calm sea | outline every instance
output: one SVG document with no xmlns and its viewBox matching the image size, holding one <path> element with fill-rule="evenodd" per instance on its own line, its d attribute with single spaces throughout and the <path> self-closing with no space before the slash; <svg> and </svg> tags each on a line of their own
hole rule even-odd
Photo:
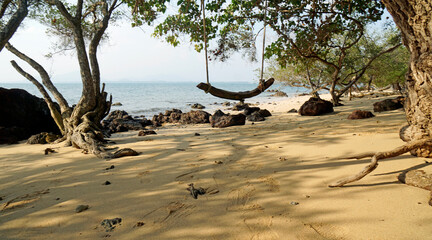
<svg viewBox="0 0 432 240">
<path fill-rule="evenodd" d="M 113 83 L 106 83 L 106 91 L 113 96 L 113 103 L 120 102 L 123 106 L 113 106 L 111 110 L 124 110 L 134 116 L 138 116 L 143 115 L 150 119 L 154 115 L 169 109 L 176 108 L 186 112 L 191 110 L 190 105 L 195 103 L 199 103 L 207 107 L 205 110 L 212 114 L 216 109 L 220 108 L 222 103 L 228 101 L 234 104 L 234 101 L 222 99 L 213 96 L 204 92 L 196 87 L 197 83 L 180 82 L 174 83 L 160 83 L 138 82 L 129 83 L 125 82 L 117 82 Z M 58 89 L 64 96 L 70 105 L 77 103 L 81 95 L 82 87 L 81 83 L 62 83 L 55 84 Z M 251 83 L 213 83 L 212 85 L 216 87 L 231 91 L 246 91 L 256 88 L 257 84 Z M 31 94 L 41 97 L 41 95 L 35 86 L 30 83 L 0 83 L 0 87 L 9 88 L 19 88 L 27 90 Z M 258 96 L 245 101 L 249 103 L 278 101 L 276 97 L 270 97 L 271 93 L 265 92 Z M 270 89 L 278 89 L 284 91 L 291 97 L 306 91 L 303 89 L 295 88 L 278 85 L 274 85 Z"/>
</svg>

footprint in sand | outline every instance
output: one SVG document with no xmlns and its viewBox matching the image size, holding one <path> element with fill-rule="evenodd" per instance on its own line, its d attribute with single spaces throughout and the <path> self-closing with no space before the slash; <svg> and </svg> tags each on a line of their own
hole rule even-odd
<svg viewBox="0 0 432 240">
<path fill-rule="evenodd" d="M 267 188 L 268 191 L 273 192 L 279 192 L 280 190 L 280 186 L 279 182 L 270 176 L 264 176 L 259 178 L 260 182 L 262 182 L 266 184 Z"/>
<path fill-rule="evenodd" d="M 16 197 L 3 204 L 1 211 L 5 211 L 24 207 L 31 203 L 32 203 L 40 199 L 42 195 L 47 194 L 49 193 L 49 189 L 43 189 L 45 190 L 36 191 L 32 193 Z"/>
<path fill-rule="evenodd" d="M 137 177 L 140 179 L 140 183 L 144 184 L 151 183 L 153 181 L 151 177 L 149 176 L 151 172 L 150 170 L 146 170 L 148 171 L 144 171 L 137 174 Z"/>
<path fill-rule="evenodd" d="M 144 215 L 144 217 L 141 221 L 147 226 L 151 226 L 155 231 L 164 225 L 174 225 L 182 221 L 182 219 L 192 214 L 195 205 L 187 204 L 183 203 L 179 201 L 175 201 L 168 204 L 155 209 L 151 211 Z"/>
<path fill-rule="evenodd" d="M 243 219 L 243 221 L 248 228 L 251 234 L 250 239 L 265 239 L 267 240 L 280 239 L 279 235 L 275 232 L 272 229 L 272 217 L 270 216 L 266 217 L 260 216 L 250 216 L 250 217 Z"/>
<path fill-rule="evenodd" d="M 228 211 L 253 210 L 262 210 L 263 208 L 259 204 L 253 203 L 252 199 L 255 194 L 255 189 L 252 185 L 248 185 L 237 189 L 232 189 L 228 195 L 229 202 L 226 209 Z"/>
</svg>

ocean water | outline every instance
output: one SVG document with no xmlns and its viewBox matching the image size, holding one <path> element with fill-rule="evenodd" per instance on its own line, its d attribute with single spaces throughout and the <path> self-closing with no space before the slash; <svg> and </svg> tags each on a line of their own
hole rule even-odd
<svg viewBox="0 0 432 240">
<path fill-rule="evenodd" d="M 111 110 L 126 110 L 130 115 L 137 116 L 143 115 L 149 119 L 154 115 L 169 109 L 176 108 L 186 112 L 191 110 L 190 106 L 195 103 L 199 103 L 207 107 L 204 110 L 212 114 L 216 109 L 220 108 L 222 103 L 228 101 L 232 103 L 236 101 L 218 98 L 204 92 L 196 87 L 197 83 L 187 82 L 158 83 L 142 82 L 107 82 L 105 88 L 107 93 L 113 95 L 113 103 L 120 102 L 123 106 L 112 106 Z M 81 83 L 61 83 L 55 84 L 57 88 L 63 95 L 70 105 L 76 104 L 81 96 L 82 88 Z M 236 82 L 234 83 L 213 83 L 212 85 L 216 87 L 231 91 L 246 91 L 256 88 L 258 84 L 252 83 Z M 42 97 L 36 87 L 30 83 L 0 83 L 0 87 L 9 88 L 19 88 L 27 90 L 31 94 Z M 265 92 L 253 98 L 246 99 L 245 102 L 249 103 L 264 102 L 273 102 L 281 99 L 269 96 L 273 93 Z M 294 88 L 275 84 L 269 89 L 278 89 L 287 93 L 289 97 L 293 97 L 297 94 L 306 92 L 306 89 Z"/>
</svg>

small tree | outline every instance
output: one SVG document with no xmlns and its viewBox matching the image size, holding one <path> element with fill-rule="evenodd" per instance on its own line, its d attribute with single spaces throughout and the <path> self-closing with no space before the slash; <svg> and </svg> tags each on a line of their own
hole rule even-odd
<svg viewBox="0 0 432 240">
<path fill-rule="evenodd" d="M 67 145 L 71 145 L 104 158 L 112 157 L 112 155 L 106 152 L 103 147 L 104 135 L 101 130 L 101 120 L 108 114 L 111 104 L 111 99 L 107 100 L 107 94 L 104 90 L 104 86 L 101 87 L 99 66 L 97 58 L 97 49 L 103 38 L 110 21 L 114 16 L 114 12 L 122 3 L 117 0 L 88 1 L 78 0 L 75 5 L 57 0 L 46 0 L 38 19 L 49 27 L 51 32 L 71 41 L 65 41 L 66 45 L 73 45 L 79 64 L 83 88 L 81 97 L 78 103 L 72 108 L 56 88 L 44 68 L 35 61 L 9 44 L 5 44 L 7 49 L 21 59 L 25 61 L 38 72 L 42 80 L 42 85 L 35 78 L 25 71 L 14 61 L 11 62 L 15 69 L 35 85 L 41 92 L 50 109 L 51 113 L 63 135 Z M 46 90 L 51 92 L 60 107 L 58 110 Z"/>
</svg>

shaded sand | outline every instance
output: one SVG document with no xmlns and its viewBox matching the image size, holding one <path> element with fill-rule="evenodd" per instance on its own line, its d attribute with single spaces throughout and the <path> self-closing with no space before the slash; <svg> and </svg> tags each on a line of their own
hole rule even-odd
<svg viewBox="0 0 432 240">
<path fill-rule="evenodd" d="M 52 145 L 59 153 L 44 156 L 43 151 L 48 145 L 29 145 L 23 144 L 0 146 L 0 235 L 1 239 L 253 239 L 432 239 L 432 208 L 427 204 L 429 193 L 422 189 L 402 184 L 397 181 L 397 174 L 409 169 L 422 169 L 432 173 L 432 166 L 422 158 L 416 158 L 406 154 L 397 158 L 383 160 L 375 171 L 358 182 L 342 188 L 327 188 L 328 184 L 340 178 L 360 171 L 370 160 L 338 159 L 344 156 L 366 152 L 389 150 L 403 143 L 398 137 L 398 129 L 404 122 L 404 113 L 400 110 L 380 113 L 374 118 L 362 120 L 346 120 L 348 114 L 355 109 L 370 110 L 375 99 L 358 99 L 335 109 L 335 113 L 316 117 L 304 117 L 286 112 L 293 107 L 279 100 L 272 110 L 274 115 L 264 122 L 223 129 L 211 129 L 209 125 L 169 126 L 157 130 L 158 135 L 138 137 L 136 132 L 116 134 L 112 138 L 118 147 L 130 147 L 142 153 L 138 156 L 122 158 L 106 161 L 82 154 L 79 150 Z M 189 183 L 207 189 L 207 194 L 193 198 L 186 189 Z M 100 225 L 103 219 L 123 218 L 111 232 Z M 74 213 L 77 205 L 89 205 L 89 209 L 80 213 Z M 111 185 L 102 185 L 107 180 Z M 112 164 L 115 168 L 107 170 Z"/>
</svg>

